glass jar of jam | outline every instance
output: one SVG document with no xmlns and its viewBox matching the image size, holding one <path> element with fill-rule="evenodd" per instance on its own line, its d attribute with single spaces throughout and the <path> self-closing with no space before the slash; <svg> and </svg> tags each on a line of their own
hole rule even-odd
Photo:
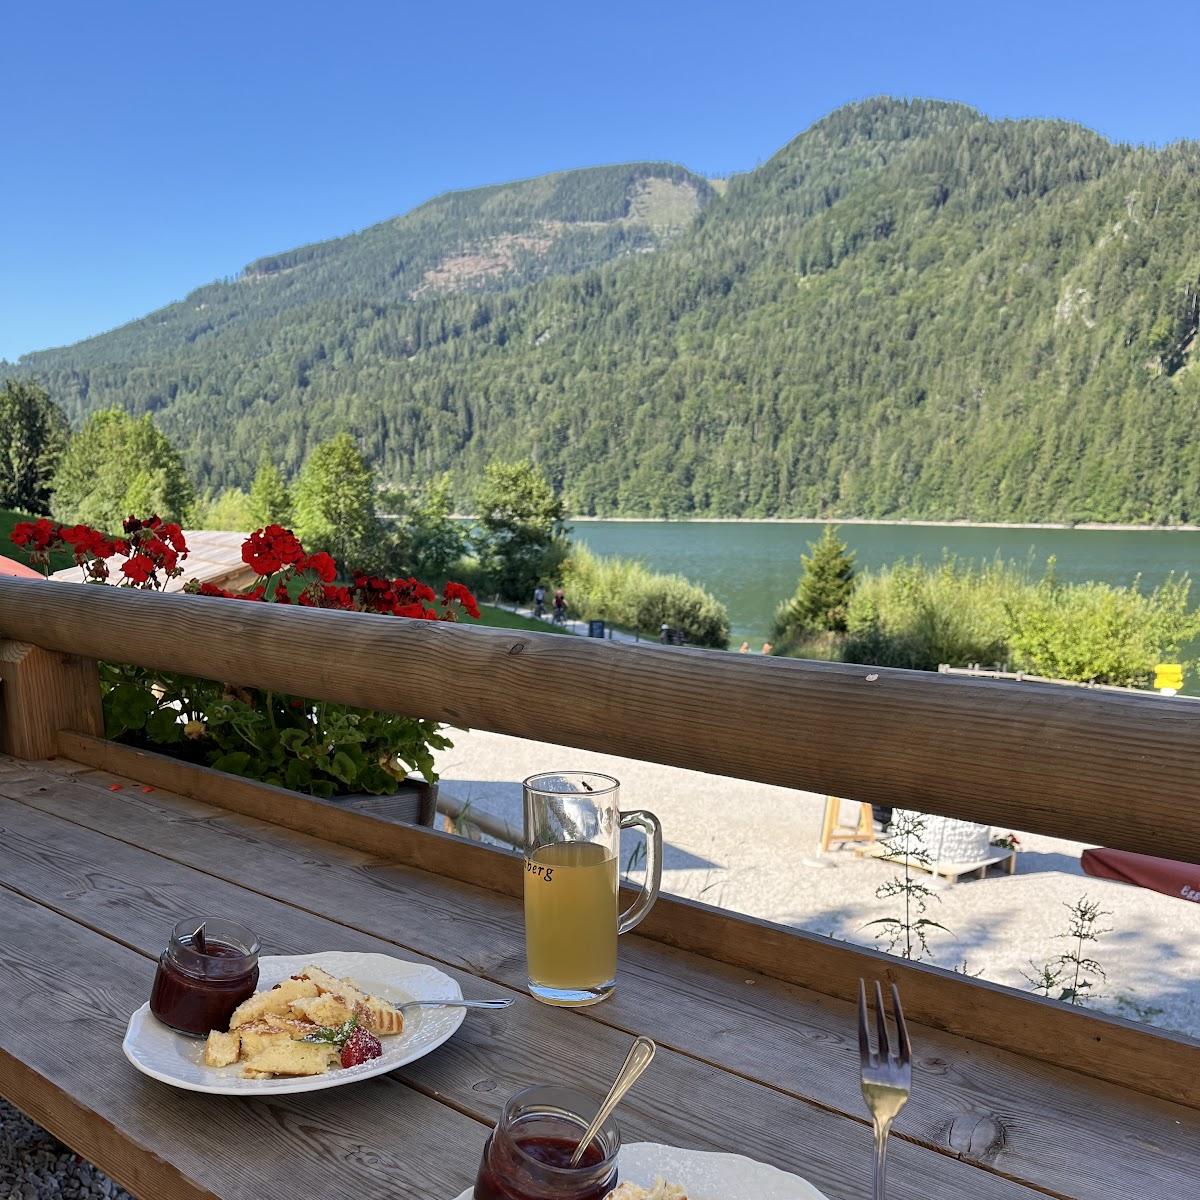
<svg viewBox="0 0 1200 1200">
<path fill-rule="evenodd" d="M 474 1200 L 602 1200 L 617 1184 L 616 1157 L 620 1147 L 620 1134 L 610 1118 L 587 1149 L 578 1167 L 567 1166 L 600 1101 L 568 1086 L 539 1085 L 519 1092 L 509 1099 L 486 1145 L 474 1191 Z"/>
<path fill-rule="evenodd" d="M 160 957 L 150 997 L 150 1009 L 157 1019 L 178 1032 L 192 1036 L 203 1037 L 213 1030 L 225 1031 L 234 1009 L 255 992 L 259 976 L 258 957 L 260 946 L 254 934 L 239 924 L 221 918 L 189 917 L 174 925 L 168 945 Z"/>
</svg>

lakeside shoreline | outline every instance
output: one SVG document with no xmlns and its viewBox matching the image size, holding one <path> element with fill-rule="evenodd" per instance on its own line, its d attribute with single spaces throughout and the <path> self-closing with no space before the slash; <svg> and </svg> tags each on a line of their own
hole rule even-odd
<svg viewBox="0 0 1200 1200">
<path fill-rule="evenodd" d="M 1084 523 L 985 522 L 966 520 L 882 519 L 838 517 L 796 518 L 774 517 L 755 518 L 733 517 L 695 517 L 661 518 L 618 516 L 570 516 L 564 519 L 568 523 L 600 523 L 703 524 L 707 523 L 836 525 L 993 529 L 1143 532 L 1200 532 L 1200 525 L 1148 525 L 1092 522 Z"/>
</svg>

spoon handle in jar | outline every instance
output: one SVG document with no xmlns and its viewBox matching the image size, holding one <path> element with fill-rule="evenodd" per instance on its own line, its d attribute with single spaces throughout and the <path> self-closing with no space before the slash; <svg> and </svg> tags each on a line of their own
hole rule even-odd
<svg viewBox="0 0 1200 1200">
<path fill-rule="evenodd" d="M 635 1041 L 605 1100 L 580 1141 L 569 1163 L 570 1167 L 577 1167 L 587 1148 L 599 1132 L 605 1122 L 636 1081 L 650 1064 L 656 1052 L 656 1043 L 647 1037 L 639 1036 Z"/>
</svg>

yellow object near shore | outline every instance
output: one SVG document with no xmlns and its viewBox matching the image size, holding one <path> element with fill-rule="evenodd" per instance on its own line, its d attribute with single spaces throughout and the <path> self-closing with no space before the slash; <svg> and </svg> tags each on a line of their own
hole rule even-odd
<svg viewBox="0 0 1200 1200">
<path fill-rule="evenodd" d="M 1167 688 L 1177 690 L 1183 686 L 1183 669 L 1181 664 L 1157 664 L 1155 668 L 1155 675 L 1154 688 L 1159 689 Z"/>
</svg>

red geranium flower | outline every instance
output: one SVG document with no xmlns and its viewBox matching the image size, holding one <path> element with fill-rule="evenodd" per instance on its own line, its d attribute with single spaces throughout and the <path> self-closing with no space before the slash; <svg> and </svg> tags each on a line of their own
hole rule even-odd
<svg viewBox="0 0 1200 1200">
<path fill-rule="evenodd" d="M 214 584 L 207 582 L 197 584 L 193 581 L 185 585 L 185 590 L 192 594 L 225 598 L 236 598 L 235 594 Z"/>
<path fill-rule="evenodd" d="M 244 544 L 242 550 L 243 561 L 249 565 L 260 575 L 266 576 L 279 571 L 285 565 L 299 563 L 304 557 L 303 546 L 293 533 L 278 525 L 270 525 L 251 534 Z"/>
<path fill-rule="evenodd" d="M 298 570 L 312 570 L 323 583 L 331 583 L 335 580 L 337 572 L 335 561 L 328 553 L 320 552 L 300 560 L 297 564 Z"/>
<path fill-rule="evenodd" d="M 45 551 L 58 537 L 59 531 L 57 526 L 47 518 L 40 518 L 35 521 L 16 523 L 10 536 L 12 541 L 19 546 L 26 546 L 32 541 L 34 550 Z"/>
<path fill-rule="evenodd" d="M 124 574 L 134 582 L 138 584 L 145 584 L 155 569 L 155 564 L 149 556 L 139 552 L 122 564 L 121 569 Z"/>
<path fill-rule="evenodd" d="M 471 617 L 477 619 L 481 616 L 475 597 L 465 585 L 454 581 L 450 581 L 445 584 L 443 591 L 443 604 L 448 606 L 457 601 Z"/>
</svg>

